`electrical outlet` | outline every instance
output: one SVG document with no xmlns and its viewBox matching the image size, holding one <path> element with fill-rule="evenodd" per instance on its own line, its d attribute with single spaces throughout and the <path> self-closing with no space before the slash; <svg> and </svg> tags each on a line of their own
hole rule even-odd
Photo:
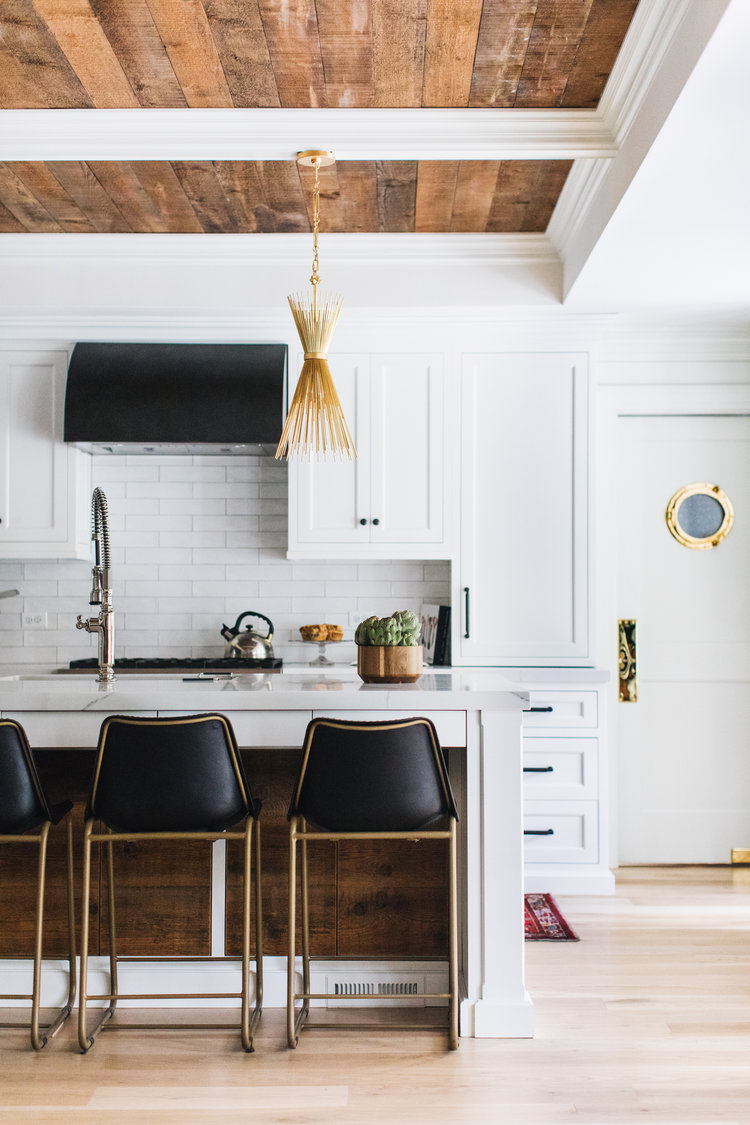
<svg viewBox="0 0 750 1125">
<path fill-rule="evenodd" d="M 48 616 L 46 612 L 24 612 L 22 618 L 23 629 L 46 629 L 48 626 Z"/>
</svg>

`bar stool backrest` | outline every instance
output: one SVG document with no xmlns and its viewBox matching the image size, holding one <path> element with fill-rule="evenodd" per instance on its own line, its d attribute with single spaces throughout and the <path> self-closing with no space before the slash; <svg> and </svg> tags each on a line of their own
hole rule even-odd
<svg viewBox="0 0 750 1125">
<path fill-rule="evenodd" d="M 288 816 L 300 815 L 321 829 L 336 832 L 398 832 L 422 828 L 445 816 L 458 818 L 443 755 L 434 726 L 428 718 L 416 718 L 379 722 L 361 722 L 316 718 L 308 725 L 304 742 L 302 761 Z"/>
<path fill-rule="evenodd" d="M 257 810 L 249 789 L 231 725 L 224 715 L 211 714 L 159 719 L 111 716 L 104 720 L 100 733 L 95 772 L 86 815 L 101 819 L 107 827 L 119 832 L 160 832 L 223 831 L 247 815 L 257 816 Z"/>
<path fill-rule="evenodd" d="M 41 786 L 36 768 L 24 730 L 18 723 L 4 718 L 0 723 L 0 834 L 20 834 L 51 819 L 51 814 Z"/>
</svg>

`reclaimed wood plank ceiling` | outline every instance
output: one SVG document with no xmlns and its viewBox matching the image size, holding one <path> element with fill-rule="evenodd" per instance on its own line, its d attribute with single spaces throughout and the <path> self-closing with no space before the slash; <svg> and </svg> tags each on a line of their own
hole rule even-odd
<svg viewBox="0 0 750 1125">
<path fill-rule="evenodd" d="M 595 109 L 639 0 L 122 0 L 4 0 L 0 8 L 0 109 L 370 108 Z M 17 161 L 0 164 L 0 232 L 274 232 L 310 230 L 310 181 L 293 161 Z M 572 164 L 571 160 L 341 161 L 322 175 L 321 230 L 350 232 L 544 232 Z"/>
</svg>

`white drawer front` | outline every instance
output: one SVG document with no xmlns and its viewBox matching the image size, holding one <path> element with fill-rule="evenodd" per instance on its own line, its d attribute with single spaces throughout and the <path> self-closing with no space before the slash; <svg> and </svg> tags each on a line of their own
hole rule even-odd
<svg viewBox="0 0 750 1125">
<path fill-rule="evenodd" d="M 529 694 L 529 707 L 533 710 L 525 710 L 522 719 L 524 729 L 543 727 L 547 728 L 564 727 L 596 727 L 598 722 L 597 693 L 593 691 L 536 692 L 532 690 Z M 543 708 L 546 710 L 534 710 L 534 708 Z"/>
<path fill-rule="evenodd" d="M 594 737 L 567 738 L 563 737 L 533 737 L 526 735 L 523 741 L 524 793 L 525 799 L 542 799 L 565 800 L 595 799 L 598 795 L 598 739 Z"/>
<path fill-rule="evenodd" d="M 466 711 L 424 711 L 419 709 L 410 711 L 369 711 L 359 710 L 343 711 L 339 710 L 315 711 L 313 717 L 326 717 L 357 721 L 383 721 L 389 719 L 411 718 L 417 716 L 428 718 L 434 723 L 441 745 L 445 747 L 465 747 L 467 743 L 466 724 Z"/>
<path fill-rule="evenodd" d="M 98 742 L 100 728 L 107 714 L 100 712 L 26 712 L 18 713 L 4 712 L 2 717 L 15 719 L 23 726 L 32 749 L 39 748 L 56 748 L 95 747 Z M 153 718 L 157 712 L 149 711 L 127 712 L 127 714 Z"/>
<path fill-rule="evenodd" d="M 307 725 L 312 715 L 310 711 L 231 711 L 226 713 L 235 733 L 240 748 L 301 748 Z M 159 715 L 165 717 L 182 712 L 159 711 Z"/>
<path fill-rule="evenodd" d="M 525 801 L 524 806 L 524 858 L 527 863 L 541 862 L 548 863 L 596 863 L 598 859 L 598 837 L 597 802 Z M 540 835 L 526 835 L 529 830 Z"/>
</svg>

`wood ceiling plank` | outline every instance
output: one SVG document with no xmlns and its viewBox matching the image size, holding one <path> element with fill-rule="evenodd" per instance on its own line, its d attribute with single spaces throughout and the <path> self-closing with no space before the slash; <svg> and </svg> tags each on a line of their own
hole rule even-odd
<svg viewBox="0 0 750 1125">
<path fill-rule="evenodd" d="M 377 232 L 379 228 L 378 206 L 376 182 L 376 162 L 363 162 L 344 162 L 337 164 L 341 225 L 338 229 L 346 232 L 361 233 Z"/>
<path fill-rule="evenodd" d="M 22 227 L 26 231 L 43 233 L 52 232 L 60 232 L 62 228 L 37 199 L 36 197 L 14 173 L 12 164 L 4 163 L 0 165 L 0 199 L 5 207 Z"/>
<path fill-rule="evenodd" d="M 516 108 L 555 108 L 561 105 L 565 92 L 568 77 L 582 40 L 587 20 L 594 0 L 539 0 L 515 103 Z"/>
<path fill-rule="evenodd" d="M 130 227 L 112 200 L 99 182 L 87 163 L 80 161 L 59 161 L 48 163 L 48 167 L 60 184 L 81 209 L 97 232 L 119 233 L 130 231 Z"/>
<path fill-rule="evenodd" d="M 280 107 L 281 103 L 261 17 L 258 0 L 203 0 L 212 33 L 234 106 L 240 108 Z"/>
<path fill-rule="evenodd" d="M 27 228 L 4 204 L 0 202 L 0 232 L 5 233 L 23 233 L 27 232 Z"/>
<path fill-rule="evenodd" d="M 521 233 L 540 233 L 546 231 L 549 222 L 573 163 L 573 161 L 538 161 L 535 168 L 530 201 L 525 213 Z"/>
<path fill-rule="evenodd" d="M 78 205 L 69 195 L 54 175 L 51 166 L 43 162 L 33 162 L 14 162 L 9 165 L 15 175 L 33 195 L 45 210 L 59 225 L 62 230 L 68 232 L 91 233 L 96 229 Z"/>
<path fill-rule="evenodd" d="M 149 8 L 189 107 L 233 107 L 233 101 L 203 5 L 197 0 L 147 0 Z"/>
<path fill-rule="evenodd" d="M 422 107 L 466 107 L 469 103 L 474 60 L 482 12 L 482 0 L 462 0 L 461 4 L 453 0 L 428 0 L 428 8 Z"/>
<path fill-rule="evenodd" d="M 122 215 L 131 230 L 137 233 L 169 233 L 171 228 L 165 223 L 164 217 L 142 185 L 136 171 L 137 165 L 121 161 L 97 161 L 88 163 L 89 168 Z"/>
<path fill-rule="evenodd" d="M 484 0 L 473 71 L 469 103 L 470 107 L 510 108 L 514 106 L 519 82 L 521 77 L 539 0 L 514 0 L 513 4 L 505 0 Z"/>
<path fill-rule="evenodd" d="M 373 52 L 370 10 L 370 0 L 316 0 L 320 46 L 323 59 L 327 106 L 331 107 L 352 108 L 369 108 L 374 105 Z"/>
<path fill-rule="evenodd" d="M 455 233 L 485 232 L 492 209 L 499 175 L 502 164 L 498 161 L 461 161 L 459 166 L 454 203 L 454 208 L 450 230 Z"/>
<path fill-rule="evenodd" d="M 413 232 L 415 228 L 417 174 L 418 165 L 416 161 L 378 161 L 376 165 L 376 182 L 379 222 L 379 230 L 388 232 Z"/>
<path fill-rule="evenodd" d="M 235 209 L 234 201 L 225 194 L 221 180 L 217 175 L 214 165 L 209 161 L 173 161 L 172 166 L 205 233 L 234 233 L 241 229 L 241 217 Z"/>
<path fill-rule="evenodd" d="M 231 203 L 238 229 L 242 232 L 253 232 L 259 230 L 255 212 L 262 199 L 262 191 L 259 181 L 256 167 L 252 162 L 242 161 L 215 161 L 214 169 L 226 197 Z"/>
<path fill-rule="evenodd" d="M 415 230 L 420 233 L 435 232 L 442 232 L 450 230 L 453 216 L 455 191 L 459 167 L 459 161 L 423 161 L 418 162 L 417 186 L 415 220 Z"/>
<path fill-rule="evenodd" d="M 305 232 L 310 230 L 307 206 L 300 179 L 296 162 L 277 161 L 255 162 L 258 181 L 262 191 L 262 198 L 255 211 L 259 232 Z"/>
<path fill-rule="evenodd" d="M 528 233 L 541 233 L 545 231 L 562 186 L 571 166 L 570 161 L 504 161 L 501 165 L 494 198 L 486 230 L 495 233 L 523 232 Z"/>
<path fill-rule="evenodd" d="M 372 18 L 374 107 L 421 108 L 424 76 L 427 6 L 427 0 L 371 0 Z"/>
<path fill-rule="evenodd" d="M 163 229 L 170 233 L 201 233 L 203 229 L 171 164 L 163 161 L 133 161 L 131 167 L 160 217 L 163 224 Z"/>
<path fill-rule="evenodd" d="M 137 108 L 139 103 L 123 69 L 88 0 L 34 0 L 36 9 L 51 31 L 96 108 Z"/>
<path fill-rule="evenodd" d="M 314 0 L 258 0 L 264 29 L 281 105 L 287 108 L 327 108 L 327 103 L 323 65 Z"/>
<path fill-rule="evenodd" d="M 172 66 L 164 44 L 156 28 L 146 0 L 131 0 L 126 4 L 113 5 L 110 0 L 89 0 L 92 9 L 115 53 L 140 106 L 144 108 L 185 108 L 187 103 Z"/>
<path fill-rule="evenodd" d="M 52 34 L 34 8 L 32 0 L 4 0 L 0 6 L 0 108 L 92 108 L 93 103 Z"/>
<path fill-rule="evenodd" d="M 561 104 L 564 108 L 595 108 L 598 104 L 638 4 L 638 0 L 594 0 L 584 31 L 577 54 L 570 71 Z"/>
</svg>

